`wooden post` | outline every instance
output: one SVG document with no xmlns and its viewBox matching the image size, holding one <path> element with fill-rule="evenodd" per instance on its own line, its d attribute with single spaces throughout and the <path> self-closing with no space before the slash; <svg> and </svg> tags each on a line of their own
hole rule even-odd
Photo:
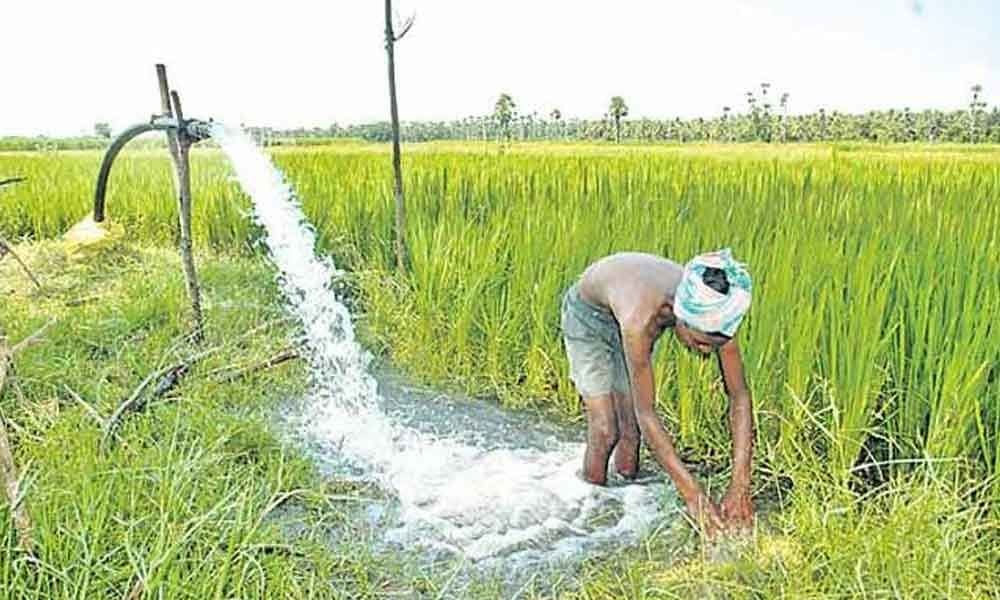
<svg viewBox="0 0 1000 600">
<path fill-rule="evenodd" d="M 188 137 L 187 132 L 182 130 L 178 134 L 178 151 L 180 159 L 177 165 L 180 230 L 180 243 L 183 265 L 188 293 L 191 300 L 195 324 L 194 338 L 199 341 L 203 338 L 203 331 L 204 327 L 200 296 L 200 289 L 194 262 L 191 226 L 192 210 L 192 201 L 190 177 L 190 151 L 193 141 Z M 183 124 L 183 114 L 179 94 L 175 91 L 171 91 L 175 117 Z"/>
<path fill-rule="evenodd" d="M 400 155 L 400 135 L 395 75 L 394 46 L 408 31 L 412 23 L 412 19 L 404 27 L 403 31 L 398 34 L 393 30 L 391 0 L 385 0 L 385 40 L 388 63 L 388 71 L 392 141 L 392 160 L 394 179 L 395 219 L 395 249 L 397 269 L 400 274 L 404 273 L 407 260 L 405 234 L 406 229 L 405 206 Z"/>
<path fill-rule="evenodd" d="M 192 338 L 199 342 L 203 339 L 204 327 L 199 286 L 194 261 L 191 234 L 191 203 L 189 155 L 191 142 L 184 131 L 167 129 L 168 145 L 174 167 L 174 179 L 178 200 L 180 231 L 180 249 L 187 291 L 191 302 L 193 323 Z M 171 95 L 167 80 L 165 66 L 157 63 L 156 68 L 163 114 L 176 118 L 178 123 L 183 125 L 183 116 L 179 96 L 175 90 Z"/>
<path fill-rule="evenodd" d="M 0 413 L 0 483 L 3 487 L 8 503 L 21 550 L 29 554 L 33 552 L 32 528 L 29 514 L 21 496 L 20 480 L 14 459 L 4 416 Z M 9 369 L 12 367 L 13 353 L 8 344 L 2 328 L 0 328 L 0 397 L 2 397 Z"/>
</svg>

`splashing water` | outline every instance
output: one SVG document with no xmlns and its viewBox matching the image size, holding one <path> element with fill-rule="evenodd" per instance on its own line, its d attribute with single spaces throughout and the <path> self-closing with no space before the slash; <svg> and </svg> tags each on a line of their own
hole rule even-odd
<svg viewBox="0 0 1000 600">
<path fill-rule="evenodd" d="M 252 199 L 255 218 L 264 229 L 270 256 L 278 268 L 280 286 L 290 308 L 303 327 L 311 375 L 311 394 L 292 420 L 300 435 L 310 442 L 318 461 L 368 478 L 398 499 L 397 517 L 383 530 L 386 541 L 455 555 L 484 564 L 520 565 L 578 559 L 588 552 L 634 542 L 668 517 L 665 506 L 673 506 L 673 488 L 659 480 L 604 488 L 586 484 L 577 474 L 583 454 L 583 444 L 569 442 L 541 424 L 482 405 L 451 403 L 428 397 L 416 402 L 401 392 L 385 398 L 369 369 L 369 357 L 357 343 L 350 313 L 328 286 L 340 274 L 329 259 L 314 254 L 315 234 L 281 173 L 243 131 L 216 124 L 212 136 L 229 158 L 241 185 Z"/>
</svg>

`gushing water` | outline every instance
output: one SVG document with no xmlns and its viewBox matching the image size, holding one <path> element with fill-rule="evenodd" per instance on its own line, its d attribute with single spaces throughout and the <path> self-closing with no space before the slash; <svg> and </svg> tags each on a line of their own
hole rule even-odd
<svg viewBox="0 0 1000 600">
<path fill-rule="evenodd" d="M 583 444 L 571 442 L 550 428 L 492 408 L 425 398 L 415 401 L 402 392 L 380 396 L 378 383 L 369 371 L 369 357 L 357 343 L 349 311 L 329 286 L 339 275 L 331 261 L 314 253 L 315 233 L 281 173 L 242 131 L 215 125 L 212 136 L 231 160 L 240 184 L 252 199 L 255 218 L 265 231 L 265 241 L 279 272 L 280 285 L 290 309 L 302 324 L 311 372 L 311 394 L 292 421 L 323 464 L 370 479 L 398 500 L 396 515 L 383 531 L 387 542 L 457 555 L 479 563 L 516 566 L 573 559 L 620 544 L 633 543 L 667 517 L 662 507 L 671 505 L 672 488 L 659 481 L 602 488 L 584 483 L 577 474 L 583 457 Z"/>
</svg>

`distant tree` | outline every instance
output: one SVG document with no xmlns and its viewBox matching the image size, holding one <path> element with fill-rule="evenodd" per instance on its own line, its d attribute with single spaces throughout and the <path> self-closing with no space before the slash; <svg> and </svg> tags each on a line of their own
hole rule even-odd
<svg viewBox="0 0 1000 600">
<path fill-rule="evenodd" d="M 1000 106 L 989 106 L 985 100 L 983 86 L 966 86 L 967 103 L 957 110 L 947 111 L 929 109 L 917 112 L 908 107 L 855 113 L 844 113 L 820 108 L 810 113 L 790 114 L 789 95 L 764 82 L 745 92 L 743 112 L 730 103 L 712 118 L 670 119 L 630 119 L 620 130 L 616 130 L 613 110 L 608 110 L 600 118 L 580 119 L 566 117 L 560 109 L 552 109 L 542 117 L 536 113 L 520 114 L 510 94 L 502 94 L 490 111 L 456 121 L 418 122 L 399 122 L 399 139 L 418 141 L 449 139 L 511 140 L 516 136 L 533 139 L 544 137 L 553 139 L 614 140 L 621 137 L 640 140 L 679 141 L 718 140 L 729 142 L 765 141 L 783 142 L 838 141 L 875 141 L 886 143 L 913 141 L 975 143 L 1000 143 Z M 393 128 L 390 119 L 379 122 L 326 127 L 274 130 L 262 126 L 251 131 L 266 144 L 269 136 L 277 143 L 298 143 L 297 138 L 352 137 L 375 142 L 393 142 Z M 63 142 L 37 138 L 28 143 L 41 149 L 68 147 Z"/>
<path fill-rule="evenodd" d="M 531 112 L 533 113 L 521 115 L 520 119 L 521 127 L 521 139 L 529 139 L 533 138 L 536 127 L 536 123 L 538 120 L 538 116 L 537 112 Z"/>
<path fill-rule="evenodd" d="M 779 117 L 781 125 L 781 132 L 780 134 L 782 142 L 788 142 L 788 129 L 787 125 L 788 117 L 788 108 L 789 92 L 783 92 L 780 98 L 779 105 L 781 110 L 781 114 Z"/>
<path fill-rule="evenodd" d="M 762 111 L 761 115 L 759 136 L 763 141 L 772 142 L 771 110 L 772 106 L 768 100 L 768 91 L 771 87 L 771 84 L 767 82 L 760 83 L 761 95 L 760 99 Z"/>
<path fill-rule="evenodd" d="M 902 121 L 902 128 L 903 140 L 907 142 L 911 142 L 917 139 L 916 117 L 912 112 L 909 107 L 904 107 L 903 112 L 901 117 Z"/>
<path fill-rule="evenodd" d="M 624 100 L 621 96 L 615 96 L 611 98 L 609 110 L 609 115 L 615 123 L 616 143 L 621 143 L 621 120 L 628 115 L 628 108 Z"/>
<path fill-rule="evenodd" d="M 112 134 L 112 130 L 110 124 L 103 122 L 97 122 L 94 126 L 94 132 L 96 136 L 102 138 L 106 139 L 110 139 Z"/>
<path fill-rule="evenodd" d="M 762 138 L 762 129 L 760 111 L 757 98 L 752 90 L 748 90 L 746 94 L 748 109 L 750 117 L 748 126 L 749 128 L 745 139 L 758 140 Z"/>
<path fill-rule="evenodd" d="M 514 119 L 516 114 L 516 104 L 510 95 L 502 92 L 495 104 L 494 111 L 494 118 L 499 128 L 499 132 L 506 141 L 510 141 L 510 126 Z"/>
<path fill-rule="evenodd" d="M 480 127 L 482 139 L 485 143 L 489 138 L 489 131 L 488 127 L 490 118 L 487 116 L 477 116 L 476 120 Z"/>
<path fill-rule="evenodd" d="M 395 219 L 395 248 L 397 271 L 404 272 L 406 262 L 405 225 L 405 209 L 400 150 L 400 131 L 395 76 L 394 50 L 395 44 L 403 38 L 413 25 L 412 17 L 402 24 L 398 33 L 394 29 L 392 15 L 391 0 L 385 0 L 385 46 L 387 54 L 390 107 L 393 151 L 392 160 L 394 175 Z"/>
<path fill-rule="evenodd" d="M 722 116 L 720 122 L 720 135 L 723 141 L 732 141 L 730 138 L 728 123 L 730 117 L 731 107 L 727 106 L 723 106 L 722 111 Z"/>
<path fill-rule="evenodd" d="M 971 87 L 971 96 L 969 106 L 969 142 L 976 143 L 979 137 L 978 128 L 978 123 L 980 114 L 987 104 L 981 100 L 981 96 L 983 89 L 981 84 L 976 84 Z"/>
</svg>

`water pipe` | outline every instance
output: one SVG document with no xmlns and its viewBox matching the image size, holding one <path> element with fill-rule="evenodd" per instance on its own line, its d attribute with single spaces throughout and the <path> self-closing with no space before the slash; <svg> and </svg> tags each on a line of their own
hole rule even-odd
<svg viewBox="0 0 1000 600">
<path fill-rule="evenodd" d="M 118 135 L 108 149 L 101 164 L 95 190 L 93 220 L 101 223 L 105 218 L 105 198 L 108 180 L 113 162 L 122 148 L 130 141 L 141 134 L 153 131 L 165 131 L 176 130 L 181 142 L 188 145 L 210 138 L 212 123 L 195 119 L 189 119 L 179 120 L 173 117 L 161 115 L 154 115 L 148 123 L 143 123 L 131 126 Z"/>
</svg>

